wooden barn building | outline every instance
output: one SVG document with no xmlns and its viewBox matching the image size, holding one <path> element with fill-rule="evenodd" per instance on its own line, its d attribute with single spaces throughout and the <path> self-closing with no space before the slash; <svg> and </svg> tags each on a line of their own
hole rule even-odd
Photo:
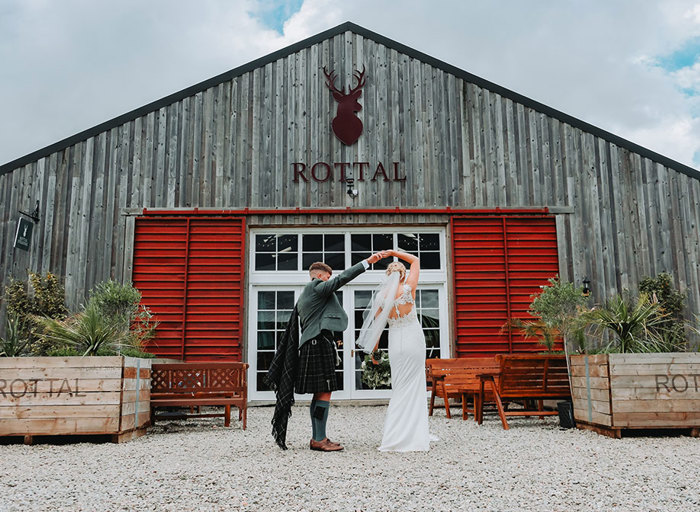
<svg viewBox="0 0 700 512">
<path fill-rule="evenodd" d="M 668 270 L 688 297 L 689 310 L 700 311 L 700 172 L 352 23 L 347 23 L 128 113 L 0 167 L 0 286 L 31 271 L 52 271 L 65 279 L 68 306 L 76 308 L 95 284 L 110 279 L 134 283 L 160 322 L 153 350 L 161 356 L 189 360 L 230 359 L 250 362 L 250 399 L 270 398 L 261 379 L 298 294 L 308 279 L 308 264 L 323 259 L 336 269 L 344 269 L 380 249 L 398 247 L 419 255 L 423 265 L 416 303 L 427 338 L 427 356 L 458 357 L 539 350 L 538 344 L 502 328 L 509 317 L 523 315 L 533 294 L 555 274 L 578 285 L 590 278 L 593 301 L 636 286 L 640 279 Z M 383 397 L 386 392 L 366 389 L 359 378 L 360 356 L 352 350 L 362 307 L 383 276 L 384 261 L 342 289 L 341 298 L 351 320 L 344 337 L 337 398 Z M 19 210 L 32 213 L 38 201 L 40 216 L 31 233 L 18 232 Z M 23 235 L 30 237 L 28 250 L 13 245 Z"/>
</svg>

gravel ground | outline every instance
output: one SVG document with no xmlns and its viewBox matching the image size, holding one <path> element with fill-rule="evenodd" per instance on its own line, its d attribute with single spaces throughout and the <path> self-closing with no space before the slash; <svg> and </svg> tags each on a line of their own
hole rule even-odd
<svg viewBox="0 0 700 512">
<path fill-rule="evenodd" d="M 278 450 L 270 434 L 271 407 L 249 408 L 248 430 L 242 431 L 238 422 L 225 429 L 220 418 L 157 423 L 146 436 L 121 445 L 83 443 L 0 446 L 0 511 L 58 510 L 81 511 L 160 510 L 173 511 L 206 510 L 383 511 L 476 510 L 483 511 L 611 511 L 700 511 L 700 440 L 683 436 L 610 439 L 591 432 L 559 429 L 557 419 L 512 419 L 510 431 L 503 431 L 497 417 L 488 417 L 482 426 L 454 417 L 449 421 L 439 409 L 431 420 L 431 431 L 440 437 L 429 452 L 400 454 L 377 452 L 386 406 L 332 406 L 328 434 L 347 448 L 341 453 L 313 453 L 307 448 L 311 429 L 307 407 L 295 406 L 288 434 L 289 451 Z"/>
</svg>

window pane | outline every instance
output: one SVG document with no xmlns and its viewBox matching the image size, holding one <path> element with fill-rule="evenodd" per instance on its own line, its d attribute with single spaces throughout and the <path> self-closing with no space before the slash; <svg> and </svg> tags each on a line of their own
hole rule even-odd
<svg viewBox="0 0 700 512">
<path fill-rule="evenodd" d="M 388 257 L 381 260 L 373 265 L 372 264 L 372 269 L 377 270 L 385 270 L 388 266 L 389 264 L 393 262 L 393 258 L 392 257 Z"/>
<path fill-rule="evenodd" d="M 297 270 L 298 264 L 298 258 L 296 253 L 278 253 L 278 270 Z"/>
<path fill-rule="evenodd" d="M 344 265 L 345 257 L 344 253 L 331 253 L 326 255 L 325 259 L 324 257 L 324 262 L 329 265 L 332 269 L 337 270 L 344 270 Z"/>
<path fill-rule="evenodd" d="M 322 242 L 323 244 L 323 235 L 303 235 L 302 243 L 303 251 L 306 252 L 321 252 L 323 249 Z"/>
<path fill-rule="evenodd" d="M 296 234 L 289 234 L 285 235 L 278 235 L 278 243 L 277 250 L 280 252 L 285 251 L 294 252 L 298 252 L 298 238 Z"/>
<path fill-rule="evenodd" d="M 351 251 L 358 252 L 371 253 L 372 250 L 371 245 L 371 235 L 367 234 L 351 234 Z"/>
<path fill-rule="evenodd" d="M 420 290 L 421 300 L 421 308 L 425 309 L 430 308 L 438 308 L 438 290 Z"/>
<path fill-rule="evenodd" d="M 424 251 L 440 251 L 439 240 L 439 234 L 419 234 L 420 248 L 421 252 Z"/>
<path fill-rule="evenodd" d="M 257 390 L 262 391 L 268 391 L 270 390 L 269 386 L 265 383 L 264 378 L 268 372 L 264 371 L 262 372 L 258 372 L 257 375 Z"/>
<path fill-rule="evenodd" d="M 416 235 L 412 234 L 398 234 L 398 244 L 399 248 L 405 251 L 415 253 L 418 249 L 418 240 Z"/>
<path fill-rule="evenodd" d="M 278 311 L 277 314 L 277 329 L 281 330 L 285 330 L 291 316 L 291 311 Z"/>
<path fill-rule="evenodd" d="M 326 252 L 341 251 L 345 251 L 344 239 L 345 241 L 345 236 L 341 234 L 332 234 L 330 235 L 325 235 L 325 245 L 324 249 Z"/>
<path fill-rule="evenodd" d="M 440 269 L 440 254 L 436 252 L 428 252 L 430 253 L 421 252 L 420 255 L 421 268 L 426 269 Z"/>
<path fill-rule="evenodd" d="M 264 291 L 258 293 L 258 310 L 271 310 L 275 308 L 275 291 Z"/>
<path fill-rule="evenodd" d="M 276 235 L 256 235 L 256 252 L 275 252 L 276 248 Z"/>
<path fill-rule="evenodd" d="M 393 234 L 372 234 L 373 244 L 372 251 L 377 252 L 381 250 L 389 249 L 393 249 Z"/>
<path fill-rule="evenodd" d="M 304 253 L 302 259 L 302 270 L 308 271 L 308 270 L 312 263 L 316 262 L 323 261 L 323 257 L 322 253 L 315 252 L 313 253 Z"/>
<path fill-rule="evenodd" d="M 275 333 L 270 331 L 264 332 L 258 332 L 258 350 L 275 350 Z"/>
<path fill-rule="evenodd" d="M 273 330 L 275 326 L 275 311 L 258 311 L 258 330 Z"/>
<path fill-rule="evenodd" d="M 270 253 L 257 253 L 255 257 L 256 261 L 255 268 L 257 270 L 275 270 L 275 255 Z"/>
<path fill-rule="evenodd" d="M 370 253 L 352 253 L 351 258 L 351 265 L 354 265 L 365 259 L 370 256 Z"/>
<path fill-rule="evenodd" d="M 287 291 L 283 292 L 277 292 L 277 309 L 287 309 L 291 310 L 294 306 L 294 291 Z"/>
<path fill-rule="evenodd" d="M 257 353 L 258 370 L 265 370 L 269 369 L 271 363 L 274 356 L 274 352 L 270 351 L 261 351 Z"/>
</svg>

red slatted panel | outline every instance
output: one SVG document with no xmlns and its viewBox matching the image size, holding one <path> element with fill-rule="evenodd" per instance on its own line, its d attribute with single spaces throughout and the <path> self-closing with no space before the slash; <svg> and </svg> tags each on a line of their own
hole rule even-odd
<svg viewBox="0 0 700 512">
<path fill-rule="evenodd" d="M 531 301 L 530 296 L 540 290 L 539 286 L 547 283 L 547 279 L 557 274 L 558 265 L 556 231 L 554 219 L 550 217 L 453 217 L 452 222 L 452 234 L 454 266 L 456 357 L 481 357 L 501 353 L 540 352 L 543 348 L 534 339 L 526 340 L 520 335 L 503 328 L 509 317 L 529 318 L 526 312 Z"/>
<path fill-rule="evenodd" d="M 242 344 L 244 244 L 245 223 L 243 218 L 201 218 L 197 217 L 171 218 L 137 218 L 135 235 L 133 285 L 143 293 L 142 302 L 150 308 L 159 322 L 156 338 L 148 349 L 159 356 L 195 361 L 226 360 L 240 361 Z"/>
</svg>

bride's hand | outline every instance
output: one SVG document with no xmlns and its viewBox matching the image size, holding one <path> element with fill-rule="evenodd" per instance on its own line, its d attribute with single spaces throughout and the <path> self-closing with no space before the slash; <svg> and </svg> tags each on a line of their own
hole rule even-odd
<svg viewBox="0 0 700 512">
<path fill-rule="evenodd" d="M 374 365 L 379 365 L 379 361 L 375 359 L 375 352 L 372 352 L 371 356 L 371 360 Z"/>
</svg>

